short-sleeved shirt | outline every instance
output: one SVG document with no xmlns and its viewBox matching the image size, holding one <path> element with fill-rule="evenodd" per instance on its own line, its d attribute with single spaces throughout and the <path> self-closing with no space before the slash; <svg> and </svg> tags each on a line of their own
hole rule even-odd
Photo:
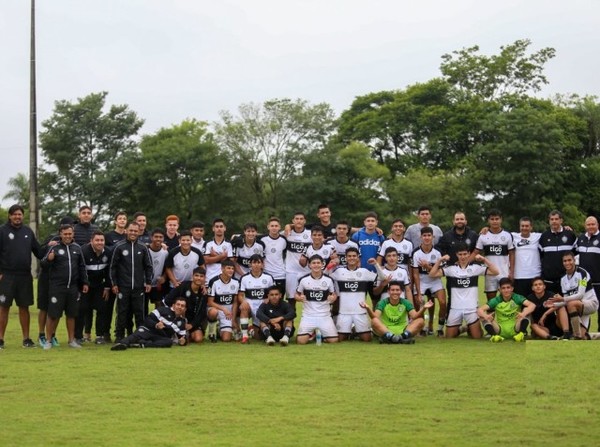
<svg viewBox="0 0 600 447">
<path fill-rule="evenodd" d="M 305 295 L 306 299 L 303 305 L 303 316 L 312 317 L 316 317 L 331 316 L 330 304 L 327 300 L 328 294 L 335 292 L 333 280 L 328 275 L 323 275 L 319 278 L 315 278 L 310 274 L 302 277 L 299 281 L 297 291 Z"/>
<path fill-rule="evenodd" d="M 507 302 L 499 295 L 493 298 L 487 303 L 491 310 L 495 311 L 495 319 L 499 325 L 506 323 L 516 323 L 517 318 L 517 314 L 521 311 L 523 304 L 526 300 L 526 298 L 518 294 L 513 294 L 511 298 Z"/>
<path fill-rule="evenodd" d="M 193 270 L 197 267 L 204 265 L 204 259 L 202 253 L 194 247 L 190 247 L 190 251 L 186 254 L 183 253 L 181 246 L 179 246 L 170 250 L 165 262 L 165 268 L 169 268 L 172 269 L 173 274 L 178 282 L 191 281 L 193 274 Z M 175 284 L 171 283 L 171 286 L 175 288 Z"/>
<path fill-rule="evenodd" d="M 279 236 L 276 238 L 275 239 L 268 235 L 258 238 L 264 246 L 264 271 L 272 276 L 276 279 L 285 279 L 286 275 L 285 266 L 285 255 L 287 244 L 287 239 L 283 236 Z"/>
<path fill-rule="evenodd" d="M 484 256 L 498 268 L 499 272 L 498 277 L 507 277 L 509 274 L 509 251 L 515 250 L 514 249 L 512 234 L 502 229 L 499 233 L 494 233 L 489 231 L 485 234 L 480 235 L 476 245 L 476 248 L 481 251 Z"/>
<path fill-rule="evenodd" d="M 306 229 L 304 231 L 297 233 L 292 229 L 286 239 L 287 242 L 285 258 L 285 267 L 286 273 L 306 274 L 308 272 L 308 268 L 302 267 L 299 262 L 300 258 L 307 250 L 308 246 L 312 245 L 311 234 L 310 230 Z"/>
<path fill-rule="evenodd" d="M 220 244 L 213 240 L 206 242 L 205 253 L 209 257 L 212 251 L 218 254 L 227 253 L 227 258 L 233 258 L 234 254 L 232 245 L 230 242 L 223 240 Z M 206 264 L 206 277 L 208 281 L 221 273 L 221 266 L 219 262 L 215 263 Z"/>
<path fill-rule="evenodd" d="M 393 270 L 389 270 L 387 267 L 383 267 L 382 270 L 386 278 L 391 275 L 392 277 L 392 281 L 397 281 L 403 283 L 402 292 L 402 297 L 404 297 L 405 289 L 406 286 L 411 284 L 410 278 L 407 272 L 404 268 L 397 267 Z M 388 290 L 388 286 L 386 286 L 381 294 L 381 298 L 389 298 Z M 377 284 L 381 283 L 381 280 L 377 280 Z"/>
<path fill-rule="evenodd" d="M 392 247 L 396 249 L 398 253 L 398 265 L 408 271 L 408 268 L 410 264 L 411 256 L 414 250 L 412 242 L 405 238 L 400 241 L 396 241 L 391 238 L 387 238 L 382 244 L 378 252 L 378 256 L 385 257 L 385 252 L 387 248 Z"/>
<path fill-rule="evenodd" d="M 447 285 L 449 286 L 451 294 L 451 309 L 460 310 L 472 310 L 478 308 L 478 277 L 485 275 L 487 271 L 487 267 L 483 265 L 473 263 L 468 265 L 463 269 L 457 264 L 442 268 L 443 273 L 447 278 Z"/>
<path fill-rule="evenodd" d="M 362 314 L 366 313 L 366 309 L 360 307 L 359 303 L 365 301 L 367 291 L 369 290 L 376 278 L 377 274 L 361 267 L 351 270 L 346 267 L 339 267 L 330 275 L 336 282 L 339 295 L 338 299 L 340 304 L 339 314 Z"/>
<path fill-rule="evenodd" d="M 515 258 L 514 279 L 529 279 L 537 277 L 541 275 L 541 262 L 539 240 L 540 242 L 541 233 L 532 233 L 526 238 L 519 233 L 511 233 L 513 238 L 513 244 L 515 248 Z"/>
<path fill-rule="evenodd" d="M 266 298 L 265 292 L 269 287 L 273 286 L 275 282 L 272 276 L 266 273 L 262 273 L 258 278 L 250 273 L 248 273 L 240 278 L 240 292 L 243 292 L 246 299 L 255 300 L 261 300 Z"/>
<path fill-rule="evenodd" d="M 408 300 L 401 298 L 398 304 L 393 305 L 388 298 L 379 301 L 376 307 L 381 313 L 380 321 L 393 333 L 400 333 L 405 329 L 408 324 L 408 313 L 415 308 Z"/>
<path fill-rule="evenodd" d="M 357 243 L 349 239 L 349 240 L 345 242 L 341 242 L 334 238 L 326 242 L 333 247 L 336 252 L 338 256 L 340 266 L 345 266 L 347 265 L 345 253 L 348 248 L 353 247 L 359 250 L 359 247 Z"/>
<path fill-rule="evenodd" d="M 209 281 L 208 286 L 208 296 L 213 298 L 215 304 L 224 305 L 233 305 L 239 291 L 239 282 L 234 277 L 227 282 L 224 282 L 219 274 Z"/>
</svg>

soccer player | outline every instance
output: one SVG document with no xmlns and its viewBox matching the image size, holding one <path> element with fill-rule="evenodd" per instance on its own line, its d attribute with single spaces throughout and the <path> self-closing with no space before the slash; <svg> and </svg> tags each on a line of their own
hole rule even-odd
<svg viewBox="0 0 600 447">
<path fill-rule="evenodd" d="M 514 278 L 514 248 L 512 234 L 502 229 L 502 215 L 500 211 L 496 209 L 492 209 L 487 213 L 488 231 L 484 234 L 480 234 L 475 250 L 471 255 L 472 260 L 482 253 L 490 262 L 496 266 L 498 272 L 497 276 L 486 275 L 485 280 L 485 286 L 484 290 L 488 300 L 496 296 L 498 289 L 498 280 L 502 277 Z"/>
<path fill-rule="evenodd" d="M 325 242 L 325 237 L 323 229 L 318 226 L 314 226 L 311 230 L 311 236 L 312 244 L 307 247 L 305 252 L 300 256 L 299 262 L 302 267 L 306 267 L 310 258 L 314 255 L 317 254 L 323 258 L 326 266 L 328 265 L 331 260 L 336 259 L 337 264 L 337 256 L 332 246 Z"/>
<path fill-rule="evenodd" d="M 375 273 L 376 269 L 375 266 L 368 261 L 372 258 L 376 258 L 380 248 L 385 239 L 383 235 L 379 234 L 377 230 L 378 220 L 378 215 L 374 212 L 370 212 L 365 215 L 364 222 L 364 227 L 352 235 L 351 240 L 358 244 L 361 256 L 361 267 L 365 268 Z"/>
<path fill-rule="evenodd" d="M 482 338 L 482 332 L 477 313 L 478 303 L 478 276 L 495 276 L 499 273 L 498 268 L 488 259 L 478 254 L 473 258 L 477 263 L 481 263 L 485 265 L 469 263 L 471 255 L 466 244 L 462 243 L 456 245 L 456 252 L 458 260 L 456 264 L 441 267 L 441 263 L 449 261 L 450 255 L 444 255 L 436 261 L 429 272 L 429 276 L 433 278 L 439 278 L 446 276 L 452 295 L 452 299 L 446 323 L 446 338 L 453 338 L 460 335 L 461 322 L 465 321 L 469 335 L 473 338 Z"/>
<path fill-rule="evenodd" d="M 206 265 L 206 275 L 208 283 L 209 281 L 221 273 L 221 265 L 222 261 L 227 260 L 233 261 L 234 257 L 233 248 L 230 242 L 225 239 L 226 226 L 224 220 L 220 218 L 215 218 L 212 223 L 213 239 L 206 243 L 204 258 Z"/>
<path fill-rule="evenodd" d="M 178 215 L 168 215 L 165 220 L 165 227 L 166 231 L 164 237 L 164 242 L 167 247 L 167 250 L 171 250 L 179 245 L 179 235 L 178 231 L 180 222 Z"/>
<path fill-rule="evenodd" d="M 424 226 L 421 230 L 421 244 L 412 254 L 411 272 L 416 294 L 415 302 L 419 308 L 424 304 L 424 297 L 428 296 L 430 300 L 437 299 L 439 303 L 438 326 L 437 335 L 442 337 L 447 313 L 446 304 L 446 295 L 440 278 L 431 278 L 428 274 L 437 259 L 441 258 L 441 253 L 433 247 L 433 228 Z M 433 312 L 434 306 L 429 307 L 429 327 L 425 328 L 428 335 L 433 335 Z"/>
<path fill-rule="evenodd" d="M 206 326 L 207 320 L 207 301 L 208 297 L 206 287 L 206 282 L 205 269 L 202 267 L 196 267 L 193 271 L 192 281 L 184 281 L 176 287 L 172 289 L 164 300 L 164 304 L 168 307 L 172 307 L 176 301 L 182 298 L 186 300 L 186 313 L 185 311 L 186 324 L 185 328 L 188 334 L 188 340 L 197 343 L 202 343 L 204 336 L 203 331 Z"/>
<path fill-rule="evenodd" d="M 306 228 L 310 230 L 317 226 L 322 227 L 324 235 L 326 239 L 330 238 L 335 236 L 337 227 L 331 220 L 331 216 L 332 214 L 329 205 L 325 204 L 318 204 L 317 214 L 318 222 L 311 224 L 307 224 Z"/>
<path fill-rule="evenodd" d="M 305 275 L 309 270 L 300 264 L 300 259 L 308 247 L 312 243 L 310 230 L 305 228 L 306 220 L 304 213 L 298 211 L 294 213 L 292 221 L 292 227 L 289 233 L 286 237 L 287 243 L 285 255 L 286 287 L 288 302 L 295 308 L 295 296 L 299 277 Z"/>
<path fill-rule="evenodd" d="M 128 220 L 127 213 L 120 211 L 115 214 L 114 219 L 114 230 L 111 231 L 105 234 L 105 246 L 110 247 L 121 241 L 126 239 L 126 229 Z"/>
<path fill-rule="evenodd" d="M 334 343 L 338 342 L 338 334 L 331 315 L 330 305 L 337 299 L 333 280 L 322 273 L 325 265 L 324 259 L 319 255 L 313 255 L 309 260 L 309 265 L 310 273 L 299 279 L 295 300 L 303 303 L 303 312 L 299 327 L 297 339 L 297 343 L 303 345 L 308 343 L 312 332 L 319 330 L 322 335 L 324 341 L 328 343 Z"/>
<path fill-rule="evenodd" d="M 394 281 L 389 283 L 389 296 L 381 300 L 377 305 L 374 311 L 370 309 L 366 303 L 361 303 L 361 306 L 365 308 L 372 319 L 371 323 L 375 334 L 380 337 L 381 343 L 406 344 L 414 344 L 415 341 L 413 337 L 423 329 L 424 325 L 423 312 L 433 304 L 432 300 L 428 302 L 417 312 L 411 302 L 402 297 L 404 284 Z"/>
<path fill-rule="evenodd" d="M 204 258 L 201 252 L 192 246 L 192 236 L 190 231 L 185 230 L 180 233 L 178 246 L 170 250 L 165 262 L 165 272 L 170 282 L 170 287 L 174 288 L 178 286 L 184 281 L 191 281 L 194 268 L 204 266 Z"/>
<path fill-rule="evenodd" d="M 264 302 L 267 296 L 266 292 L 271 286 L 275 285 L 275 281 L 273 277 L 263 271 L 263 259 L 260 254 L 253 254 L 250 258 L 250 271 L 240 279 L 240 284 L 238 300 L 240 308 L 240 323 L 242 334 L 242 343 L 247 343 L 249 336 L 248 329 L 250 317 L 257 330 L 253 331 L 253 335 L 256 339 L 260 339 L 259 329 L 259 320 L 257 316 L 258 307 Z"/>
<path fill-rule="evenodd" d="M 140 234 L 138 238 L 139 242 L 145 245 L 150 245 L 151 241 L 151 235 L 147 228 L 147 218 L 144 212 L 139 211 L 134 213 L 132 217 L 133 221 L 137 223 L 139 230 Z"/>
<path fill-rule="evenodd" d="M 62 225 L 59 234 L 61 239 L 59 243 L 51 247 L 41 262 L 48 268 L 49 282 L 49 293 L 50 299 L 48 305 L 46 328 L 46 342 L 43 349 L 52 349 L 51 339 L 55 332 L 64 310 L 67 321 L 68 345 L 72 348 L 82 348 L 75 338 L 75 320 L 79 312 L 79 290 L 87 294 L 89 284 L 80 245 L 73 242 L 74 232 L 72 225 Z"/>
<path fill-rule="evenodd" d="M 204 240 L 205 232 L 205 226 L 204 222 L 198 221 L 194 221 L 190 226 L 190 231 L 192 235 L 192 246 L 200 251 L 204 256 L 206 248 L 206 241 Z"/>
<path fill-rule="evenodd" d="M 335 236 L 327 241 L 328 244 L 332 246 L 336 253 L 338 257 L 338 261 L 340 266 L 346 266 L 345 254 L 347 249 L 351 247 L 359 248 L 358 244 L 350 239 L 349 234 L 351 229 L 350 225 L 347 221 L 343 220 L 337 222 L 335 229 Z"/>
<path fill-rule="evenodd" d="M 600 297 L 600 234 L 598 220 L 593 216 L 588 216 L 585 221 L 585 232 L 578 237 L 576 245 L 576 249 L 579 256 L 579 266 L 584 269 L 590 274 L 591 282 L 597 297 Z M 600 312 L 598 315 L 599 328 L 600 326 Z"/>
<path fill-rule="evenodd" d="M 541 253 L 541 262 L 542 276 L 546 283 L 547 289 L 552 292 L 561 293 L 561 279 L 565 273 L 563 258 L 564 254 L 571 252 L 575 249 L 577 238 L 573 231 L 563 227 L 563 216 L 561 212 L 557 210 L 552 210 L 548 216 L 550 228 L 542 233 L 539 241 Z"/>
<path fill-rule="evenodd" d="M 539 277 L 541 273 L 540 244 L 539 244 L 541 233 L 533 232 L 533 225 L 532 220 L 528 217 L 522 217 L 519 222 L 520 233 L 512 232 L 513 244 L 515 248 L 514 287 L 515 293 L 524 296 L 528 296 L 531 291 L 532 282 L 533 278 Z"/>
<path fill-rule="evenodd" d="M 142 325 L 144 318 L 145 293 L 149 293 L 151 289 L 153 270 L 152 262 L 146 246 L 137 241 L 139 226 L 134 221 L 127 226 L 127 240 L 120 242 L 114 246 L 110 266 L 110 279 L 113 293 L 117 296 L 117 317 L 115 333 L 117 343 L 125 337 L 125 330 L 128 323 L 128 315 L 133 315 L 136 327 Z"/>
<path fill-rule="evenodd" d="M 208 337 L 212 344 L 217 342 L 216 332 L 217 322 L 219 325 L 220 337 L 223 342 L 228 342 L 232 340 L 233 328 L 238 309 L 238 302 L 239 282 L 234 278 L 235 266 L 234 262 L 229 259 L 224 259 L 221 263 L 221 273 L 210 280 L 208 284 Z"/>
<path fill-rule="evenodd" d="M 173 344 L 173 336 L 177 337 L 179 346 L 187 345 L 186 328 L 187 321 L 184 316 L 186 312 L 186 300 L 181 297 L 175 301 L 171 307 L 163 306 L 152 311 L 134 333 L 112 346 L 110 350 L 117 351 L 125 350 L 130 347 L 137 346 L 144 348 L 170 348 Z"/>
<path fill-rule="evenodd" d="M 555 308 L 562 307 L 566 307 L 572 330 L 572 334 L 567 331 L 565 333 L 564 338 L 568 339 L 572 337 L 576 339 L 584 339 L 589 331 L 590 321 L 590 315 L 598 310 L 599 303 L 593 287 L 592 287 L 590 274 L 584 269 L 575 264 L 574 254 L 571 252 L 566 252 L 562 257 L 564 269 L 566 273 L 561 279 L 561 285 L 562 295 L 556 294 L 546 302 L 552 304 Z"/>
<path fill-rule="evenodd" d="M 261 304 L 256 313 L 258 319 L 260 323 L 260 332 L 267 345 L 272 346 L 277 342 L 282 346 L 287 346 L 294 332 L 293 322 L 297 314 L 288 302 L 282 300 L 282 294 L 281 290 L 278 286 L 274 285 L 266 290 L 267 301 Z"/>
<path fill-rule="evenodd" d="M 160 306 L 164 297 L 169 291 L 168 285 L 165 285 L 166 281 L 165 265 L 169 252 L 165 249 L 164 238 L 164 233 L 162 229 L 157 228 L 152 231 L 151 238 L 151 242 L 148 246 L 148 251 L 153 267 L 153 278 L 150 292 L 145 294 L 145 308 L 146 314 L 149 313 L 149 303 L 151 302 L 155 308 Z"/>
<path fill-rule="evenodd" d="M 491 337 L 491 342 L 500 342 L 508 338 L 512 338 L 517 342 L 521 342 L 525 340 L 525 335 L 530 322 L 528 316 L 535 311 L 535 304 L 526 299 L 525 297 L 514 293 L 514 287 L 511 279 L 504 277 L 499 280 L 499 295 L 488 301 L 488 303 L 479 307 L 477 313 L 480 318 L 484 328 Z"/>
<path fill-rule="evenodd" d="M 0 349 L 4 349 L 4 338 L 9 316 L 9 311 L 14 299 L 19 309 L 19 317 L 23 339 L 23 347 L 35 347 L 35 343 L 30 338 L 30 319 L 29 306 L 33 304 L 33 281 L 31 273 L 32 253 L 39 259 L 43 256 L 42 250 L 32 230 L 27 226 L 23 224 L 24 210 L 22 206 L 15 204 L 8 209 L 8 222 L 0 227 Z"/>
<path fill-rule="evenodd" d="M 244 235 L 236 238 L 232 242 L 236 265 L 236 278 L 240 278 L 250 271 L 250 258 L 254 255 L 259 255 L 261 258 L 264 257 L 264 251 L 265 247 L 261 241 L 257 240 L 258 228 L 256 223 L 246 223 L 244 226 Z"/>
<path fill-rule="evenodd" d="M 396 248 L 398 255 L 398 265 L 406 270 L 410 275 L 411 256 L 415 246 L 416 248 L 421 242 L 419 237 L 419 243 L 415 245 L 404 237 L 405 229 L 405 223 L 400 219 L 396 219 L 392 222 L 391 233 L 391 237 L 385 240 L 380 247 L 377 258 L 378 263 L 382 265 L 384 261 L 384 255 L 388 247 L 392 247 Z"/>
<path fill-rule="evenodd" d="M 375 266 L 378 275 L 373 292 L 375 296 L 383 298 L 388 298 L 388 286 L 391 281 L 401 282 L 404 286 L 404 293 L 402 297 L 413 303 L 412 286 L 409 275 L 406 270 L 398 266 L 398 255 L 397 250 L 393 247 L 388 247 L 384 255 L 385 263 L 382 268 L 373 257 L 369 260 L 369 264 Z M 375 308 L 379 299 L 374 299 L 372 294 L 371 299 Z"/>
<path fill-rule="evenodd" d="M 546 307 L 547 301 L 555 295 L 546 289 L 545 283 L 541 277 L 537 277 L 532 280 L 532 292 L 528 295 L 527 299 L 535 305 L 535 309 L 531 315 L 531 325 L 533 334 L 542 339 L 557 340 L 564 335 L 563 327 L 568 330 L 568 316 L 565 307 L 560 307 L 556 309 L 552 306 Z"/>
<path fill-rule="evenodd" d="M 338 332 L 339 340 L 344 341 L 349 339 L 353 331 L 353 326 L 355 332 L 362 341 L 371 341 L 371 326 L 368 319 L 366 309 L 359 304 L 366 301 L 366 295 L 368 291 L 372 289 L 372 285 L 377 276 L 375 273 L 360 267 L 360 257 L 358 248 L 353 247 L 349 247 L 346 251 L 347 266 L 340 266 L 332 272 L 331 277 L 336 283 L 339 294 L 338 300 L 339 304 L 339 311 L 336 321 L 336 327 Z"/>
<path fill-rule="evenodd" d="M 420 230 L 424 227 L 432 227 L 434 234 L 434 246 L 438 243 L 443 234 L 440 228 L 436 225 L 431 224 L 431 217 L 432 219 L 431 209 L 429 206 L 423 205 L 417 211 L 417 217 L 419 222 L 409 226 L 404 235 L 405 238 L 413 244 L 413 247 L 420 245 Z"/>
<path fill-rule="evenodd" d="M 287 243 L 287 239 L 280 234 L 281 228 L 280 220 L 276 217 L 271 217 L 268 222 L 267 229 L 269 234 L 259 237 L 264 247 L 264 271 L 272 276 L 280 289 L 284 293 L 286 289 L 286 274 L 284 257 L 286 252 Z"/>
</svg>

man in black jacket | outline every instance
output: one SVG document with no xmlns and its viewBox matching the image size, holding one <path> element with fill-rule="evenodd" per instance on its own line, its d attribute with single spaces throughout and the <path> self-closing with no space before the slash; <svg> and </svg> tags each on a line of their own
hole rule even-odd
<svg viewBox="0 0 600 447">
<path fill-rule="evenodd" d="M 273 346 L 278 340 L 282 346 L 286 346 L 294 332 L 293 322 L 296 315 L 294 308 L 288 303 L 282 300 L 282 292 L 277 285 L 273 285 L 266 290 L 267 301 L 259 306 L 257 313 L 257 317 L 260 322 L 260 328 L 267 345 Z"/>
<path fill-rule="evenodd" d="M 134 333 L 112 346 L 111 350 L 116 351 L 125 350 L 129 347 L 136 345 L 143 348 L 149 347 L 162 348 L 170 348 L 173 344 L 173 336 L 177 336 L 179 346 L 187 345 L 186 330 L 186 320 L 184 316 L 186 311 L 186 303 L 185 298 L 181 297 L 176 299 L 171 307 L 160 307 L 152 311 Z"/>
<path fill-rule="evenodd" d="M 81 246 L 89 242 L 91 239 L 93 232 L 99 228 L 96 225 L 92 224 L 93 217 L 92 209 L 88 205 L 84 205 L 79 208 L 78 222 L 74 226 L 74 238 L 75 242 Z"/>
<path fill-rule="evenodd" d="M 30 328 L 30 319 L 29 306 L 33 304 L 33 279 L 31 274 L 32 252 L 39 260 L 43 255 L 40 246 L 32 230 L 27 226 L 23 224 L 24 210 L 22 206 L 15 204 L 8 209 L 8 222 L 0 227 L 0 349 L 4 349 L 4 336 L 8 321 L 10 308 L 14 299 L 19 309 L 19 318 L 22 330 L 23 340 L 23 347 L 35 347 L 35 343 L 30 338 L 29 332 Z"/>
<path fill-rule="evenodd" d="M 137 223 L 131 222 L 127 228 L 127 239 L 114 246 L 110 266 L 110 280 L 113 292 L 117 297 L 117 318 L 115 334 L 117 342 L 124 338 L 128 312 L 134 315 L 136 327 L 140 326 L 144 319 L 144 293 L 150 292 L 153 274 L 152 262 L 146 246 L 138 242 L 139 227 Z"/>
</svg>

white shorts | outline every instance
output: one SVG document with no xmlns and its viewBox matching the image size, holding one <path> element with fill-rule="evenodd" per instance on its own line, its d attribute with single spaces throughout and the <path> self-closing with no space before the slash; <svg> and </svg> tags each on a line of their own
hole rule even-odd
<svg viewBox="0 0 600 447">
<path fill-rule="evenodd" d="M 337 316 L 336 325 L 338 333 L 348 334 L 352 333 L 352 325 L 354 324 L 356 334 L 367 333 L 371 331 L 370 323 L 367 314 L 338 314 Z"/>
<path fill-rule="evenodd" d="M 223 311 L 219 310 L 218 311 L 218 315 L 217 319 L 219 324 L 219 330 L 223 332 L 232 332 L 232 320 L 227 319 Z M 230 311 L 232 311 L 232 305 L 223 305 Z"/>
<path fill-rule="evenodd" d="M 477 309 L 450 309 L 446 323 L 446 327 L 456 327 L 461 325 L 464 320 L 468 326 L 478 321 Z"/>
<path fill-rule="evenodd" d="M 420 293 L 423 295 L 430 294 L 432 295 L 439 291 L 444 289 L 442 282 L 440 278 L 424 278 L 426 279 L 420 278 Z"/>
<path fill-rule="evenodd" d="M 486 275 L 484 283 L 485 283 L 484 287 L 484 291 L 485 293 L 489 292 L 493 292 L 497 293 L 499 288 L 499 284 L 498 284 L 501 277 L 500 275 L 496 276 L 490 276 Z"/>
<path fill-rule="evenodd" d="M 251 312 L 250 316 L 252 319 L 253 324 L 258 327 L 259 325 L 260 327 L 260 322 L 256 315 L 258 309 L 263 302 L 263 300 L 259 299 L 249 299 L 245 300 L 247 301 L 250 307 Z"/>
<path fill-rule="evenodd" d="M 295 295 L 297 290 L 298 282 L 298 274 L 296 273 L 286 273 L 286 291 L 288 299 L 295 299 Z"/>
<path fill-rule="evenodd" d="M 337 337 L 338 333 L 332 318 L 330 316 L 316 317 L 312 317 L 302 316 L 299 327 L 298 332 L 298 336 L 305 335 L 309 335 L 317 329 L 320 330 L 323 338 L 330 338 Z"/>
<path fill-rule="evenodd" d="M 599 304 L 598 300 L 596 299 L 586 299 L 582 300 L 583 307 L 582 312 L 582 316 L 586 316 L 590 315 L 594 313 L 598 310 Z"/>
</svg>

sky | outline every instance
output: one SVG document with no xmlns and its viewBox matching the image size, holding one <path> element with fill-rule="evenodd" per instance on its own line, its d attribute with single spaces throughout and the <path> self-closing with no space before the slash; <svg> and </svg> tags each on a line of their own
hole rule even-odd
<svg viewBox="0 0 600 447">
<path fill-rule="evenodd" d="M 42 129 L 41 123 L 51 115 L 55 100 L 74 101 L 93 92 L 108 91 L 108 104 L 126 104 L 146 121 L 141 134 L 149 134 L 190 117 L 209 122 L 217 121 L 221 110 L 235 111 L 240 104 L 278 98 L 301 98 L 313 103 L 327 102 L 339 113 L 348 108 L 356 96 L 378 91 L 398 89 L 439 76 L 441 55 L 478 44 L 483 54 L 498 54 L 500 46 L 525 38 L 532 40 L 532 51 L 551 46 L 558 53 L 545 67 L 549 83 L 540 94 L 544 98 L 560 92 L 600 96 L 600 65 L 599 0 L 505 0 L 496 2 L 464 0 L 422 0 L 415 2 L 392 0 L 218 0 L 36 0 L 38 132 Z M 0 5 L 0 133 L 0 200 L 7 191 L 7 180 L 20 172 L 29 174 L 29 90 L 30 0 L 1 0 Z M 4 207 L 12 201 L 2 200 Z"/>
</svg>

